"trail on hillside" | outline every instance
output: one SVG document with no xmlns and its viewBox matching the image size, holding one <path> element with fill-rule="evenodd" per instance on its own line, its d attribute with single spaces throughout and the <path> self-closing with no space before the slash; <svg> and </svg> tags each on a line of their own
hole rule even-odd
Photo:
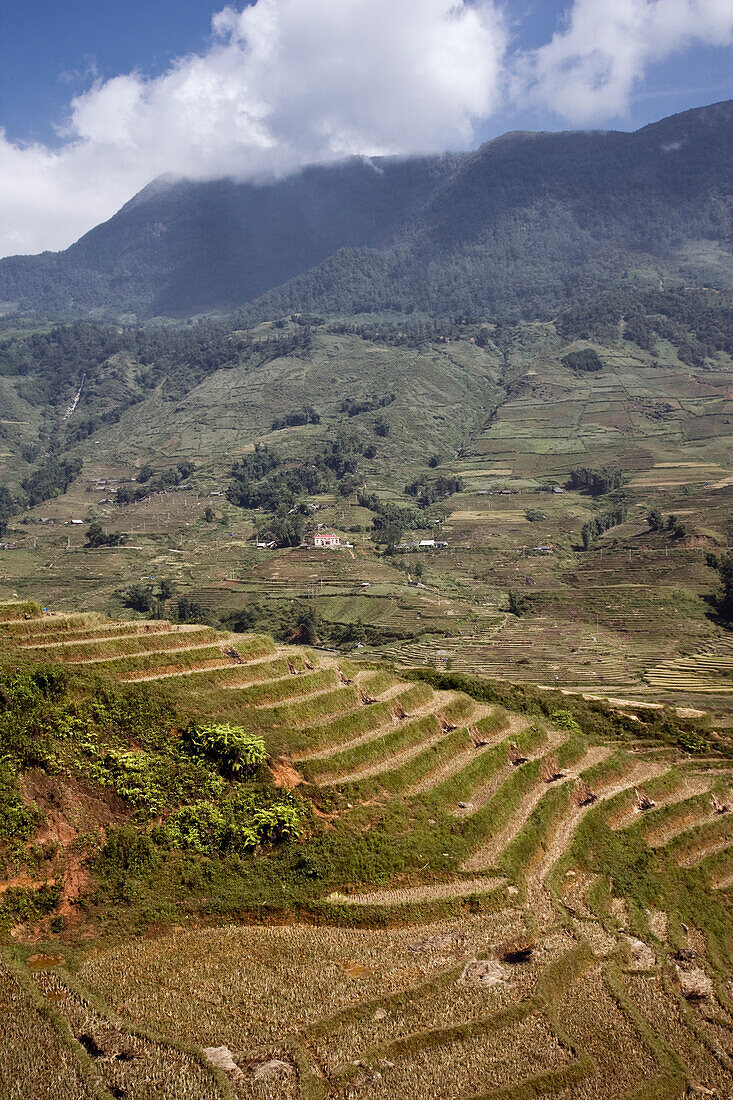
<svg viewBox="0 0 733 1100">
<path fill-rule="evenodd" d="M 529 869 L 526 880 L 527 902 L 529 909 L 537 920 L 540 929 L 545 929 L 556 920 L 557 916 L 551 896 L 546 885 L 546 881 L 553 867 L 571 845 L 577 827 L 587 812 L 600 801 L 605 801 L 641 783 L 647 782 L 665 772 L 667 768 L 663 765 L 642 762 L 636 765 L 632 772 L 623 779 L 595 791 L 597 802 L 583 806 L 573 805 L 555 827 L 550 844 L 536 863 Z M 576 776 L 607 757 L 611 750 L 603 745 L 591 749 L 582 762 L 582 766 Z"/>
</svg>

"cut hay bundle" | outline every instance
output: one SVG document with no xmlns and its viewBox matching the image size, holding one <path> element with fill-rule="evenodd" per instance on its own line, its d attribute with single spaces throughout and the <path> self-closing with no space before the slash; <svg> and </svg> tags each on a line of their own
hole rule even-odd
<svg viewBox="0 0 733 1100">
<path fill-rule="evenodd" d="M 523 755 L 518 745 L 514 742 L 510 742 L 507 749 L 508 763 L 513 767 L 517 767 L 527 762 L 527 757 Z"/>
<path fill-rule="evenodd" d="M 576 784 L 574 795 L 575 804 L 580 807 L 592 805 L 596 800 L 597 796 L 589 785 L 585 780 L 579 779 Z"/>
<path fill-rule="evenodd" d="M 234 647 L 226 647 L 222 646 L 222 653 L 233 661 L 238 664 L 243 664 L 244 660 L 239 652 Z"/>
<path fill-rule="evenodd" d="M 541 774 L 541 778 L 544 783 L 549 784 L 562 778 L 563 774 L 560 769 L 557 759 L 554 755 L 549 754 L 542 759 Z"/>
<path fill-rule="evenodd" d="M 469 735 L 471 743 L 476 749 L 483 746 L 489 744 L 489 736 L 482 734 L 477 725 L 472 725 L 469 729 Z"/>
<path fill-rule="evenodd" d="M 634 788 L 635 807 L 638 812 L 644 812 L 655 807 L 655 803 L 643 788 Z"/>
</svg>

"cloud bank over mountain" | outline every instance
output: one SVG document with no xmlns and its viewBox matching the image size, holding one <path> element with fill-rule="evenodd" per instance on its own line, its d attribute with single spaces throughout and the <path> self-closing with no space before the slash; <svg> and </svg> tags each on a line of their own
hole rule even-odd
<svg viewBox="0 0 733 1100">
<path fill-rule="evenodd" d="M 511 7 L 494 0 L 261 0 L 241 10 L 228 6 L 213 16 L 211 41 L 205 51 L 178 59 L 158 78 L 137 71 L 98 81 L 71 102 L 58 146 L 11 143 L 0 130 L 0 255 L 62 248 L 109 215 L 159 173 L 202 180 L 224 176 L 253 180 L 289 173 L 306 164 L 331 161 L 352 154 L 410 154 L 470 146 L 479 127 L 508 104 L 540 104 L 571 126 L 594 125 L 623 114 L 649 66 L 696 43 L 725 47 L 733 43 L 733 7 L 728 0 L 614 0 L 613 4 L 576 0 L 567 7 L 551 40 L 531 51 L 519 52 L 512 32 Z"/>
</svg>

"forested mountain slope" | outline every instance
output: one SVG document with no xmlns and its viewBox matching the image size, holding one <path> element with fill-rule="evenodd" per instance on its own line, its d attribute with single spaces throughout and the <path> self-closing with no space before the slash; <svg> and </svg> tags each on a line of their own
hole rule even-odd
<svg viewBox="0 0 733 1100">
<path fill-rule="evenodd" d="M 155 181 L 114 216 L 63 253 L 9 258 L 0 262 L 0 300 L 25 310 L 76 315 L 186 316 L 253 303 L 247 315 L 263 319 L 298 310 L 331 314 L 419 309 L 438 315 L 477 312 L 496 318 L 549 316 L 572 301 L 626 276 L 656 280 L 670 271 L 682 273 L 688 282 L 728 286 L 733 279 L 733 259 L 730 252 L 733 105 L 727 102 L 673 116 L 636 132 L 513 133 L 486 144 L 473 154 L 409 160 L 358 160 L 307 170 L 287 180 L 259 185 L 220 181 L 205 183 Z"/>
<path fill-rule="evenodd" d="M 343 250 L 315 270 L 266 295 L 255 310 L 262 318 L 292 309 L 337 312 L 422 309 L 433 314 L 480 313 L 498 318 L 548 317 L 575 300 L 629 275 L 654 279 L 668 271 L 681 271 L 689 281 L 731 285 L 733 257 L 730 251 L 733 106 L 727 103 L 675 116 L 631 134 L 609 132 L 513 133 L 486 144 L 459 165 L 387 249 Z"/>
<path fill-rule="evenodd" d="M 287 179 L 258 185 L 225 179 L 201 183 L 161 179 L 154 181 L 104 224 L 95 228 L 65 252 L 4 259 L 0 264 L 0 300 L 18 302 L 22 308 L 84 316 L 97 309 L 109 314 L 131 312 L 141 317 L 160 315 L 184 316 L 210 310 L 232 308 L 316 265 L 340 247 L 381 244 L 394 224 L 412 212 L 459 163 L 460 155 L 417 159 L 357 158 L 331 166 L 310 168 Z"/>
</svg>

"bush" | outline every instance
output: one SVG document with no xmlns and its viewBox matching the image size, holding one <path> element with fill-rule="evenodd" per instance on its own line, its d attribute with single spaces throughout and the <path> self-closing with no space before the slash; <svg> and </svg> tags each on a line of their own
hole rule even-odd
<svg viewBox="0 0 733 1100">
<path fill-rule="evenodd" d="M 99 522 L 93 521 L 87 527 L 85 548 L 113 547 L 118 546 L 125 542 L 126 536 L 122 534 L 118 531 L 106 533 Z"/>
<path fill-rule="evenodd" d="M 582 729 L 570 711 L 564 710 L 558 710 L 552 712 L 550 716 L 555 725 L 560 728 L 576 734 L 582 734 Z"/>
<path fill-rule="evenodd" d="M 273 802 L 268 805 L 257 805 L 257 797 L 226 799 L 218 805 L 204 801 L 195 802 L 176 811 L 162 827 L 160 835 L 171 847 L 205 853 L 217 851 L 230 851 L 245 852 L 267 842 L 274 843 L 298 838 L 301 830 L 301 816 L 295 805 L 284 801 Z"/>
<path fill-rule="evenodd" d="M 226 776 L 238 778 L 252 773 L 264 764 L 267 756 L 264 740 L 238 727 L 234 727 L 226 723 L 202 725 L 193 720 L 185 729 L 183 735 L 183 743 L 194 755 L 202 757 L 214 763 Z"/>
</svg>

